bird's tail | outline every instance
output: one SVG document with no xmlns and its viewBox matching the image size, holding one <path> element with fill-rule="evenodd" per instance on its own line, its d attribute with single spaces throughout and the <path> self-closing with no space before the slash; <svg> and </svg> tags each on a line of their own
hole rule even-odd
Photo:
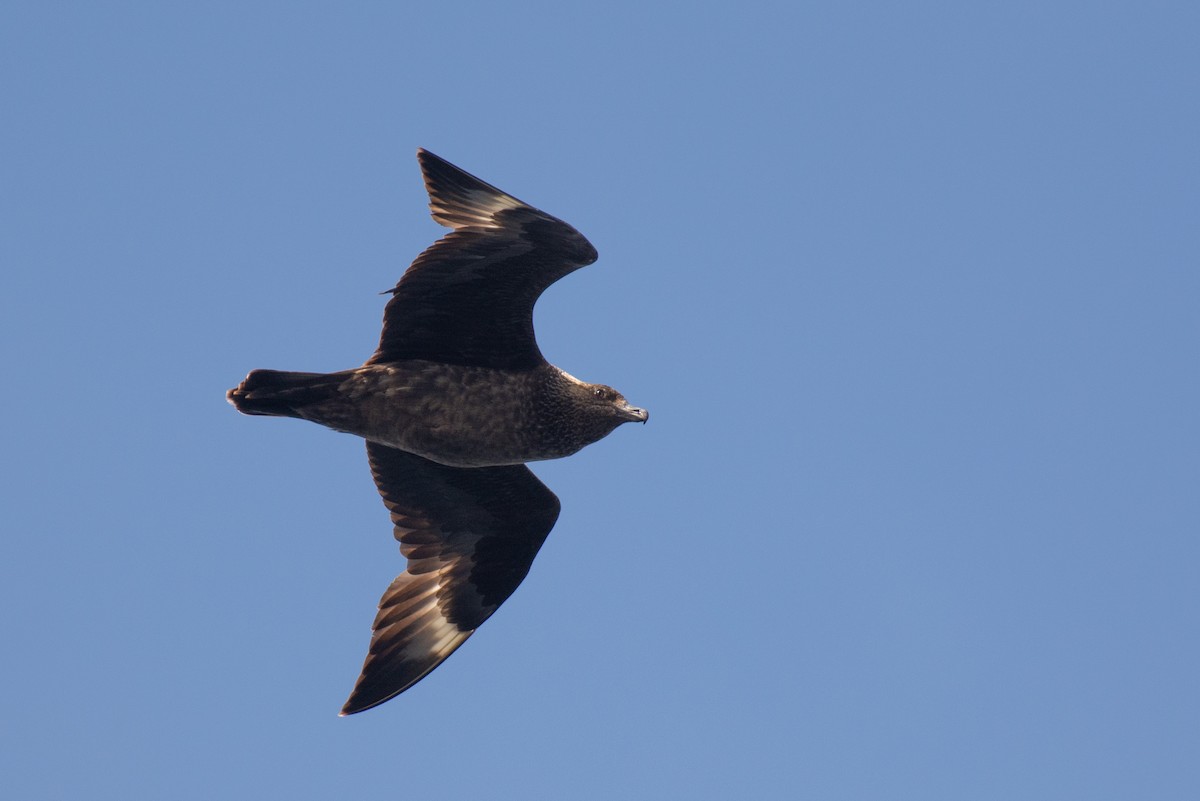
<svg viewBox="0 0 1200 801">
<path fill-rule="evenodd" d="M 301 409 L 325 401 L 335 394 L 338 386 L 345 380 L 345 375 L 337 373 L 330 374 L 280 371 L 257 369 L 249 373 L 242 383 L 227 392 L 227 399 L 240 412 L 251 415 L 302 417 Z"/>
</svg>

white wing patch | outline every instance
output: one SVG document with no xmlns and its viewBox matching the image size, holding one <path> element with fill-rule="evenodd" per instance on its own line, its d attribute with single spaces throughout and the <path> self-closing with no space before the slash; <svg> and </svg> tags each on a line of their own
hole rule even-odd
<svg viewBox="0 0 1200 801">
<path fill-rule="evenodd" d="M 456 187 L 432 188 L 430 207 L 432 215 L 438 223 L 454 229 L 475 228 L 494 230 L 504 228 L 496 219 L 497 215 L 504 211 L 527 207 L 522 202 L 502 192 L 482 189 L 460 189 Z"/>
</svg>

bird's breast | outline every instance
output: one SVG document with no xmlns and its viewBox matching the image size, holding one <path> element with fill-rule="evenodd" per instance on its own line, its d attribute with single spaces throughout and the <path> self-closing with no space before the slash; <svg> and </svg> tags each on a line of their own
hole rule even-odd
<svg viewBox="0 0 1200 801">
<path fill-rule="evenodd" d="M 350 433 L 451 466 L 480 467 L 521 463 L 569 455 L 549 442 L 544 404 L 539 402 L 543 381 L 536 371 L 512 371 L 415 361 L 366 366 L 352 373 L 338 390 L 345 402 L 362 410 L 361 425 Z"/>
</svg>

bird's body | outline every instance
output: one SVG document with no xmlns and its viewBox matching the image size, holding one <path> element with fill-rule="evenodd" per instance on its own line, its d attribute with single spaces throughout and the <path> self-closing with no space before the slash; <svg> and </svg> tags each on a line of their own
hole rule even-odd
<svg viewBox="0 0 1200 801">
<path fill-rule="evenodd" d="M 422 361 L 408 360 L 392 363 L 366 365 L 358 369 L 329 374 L 302 374 L 254 370 L 238 390 L 238 409 L 255 415 L 258 397 L 266 398 L 270 415 L 298 417 L 449 466 L 469 468 L 516 464 L 565 457 L 606 435 L 627 419 L 602 398 L 593 403 L 594 388 L 549 364 L 519 371 Z"/>
<path fill-rule="evenodd" d="M 365 439 L 373 475 L 409 564 L 380 599 L 369 655 L 343 714 L 362 711 L 402 693 L 441 663 L 517 588 L 557 518 L 560 502 L 523 463 L 571 455 L 626 422 L 645 422 L 648 416 L 608 386 L 583 382 L 545 361 L 533 337 L 533 304 L 550 283 L 596 259 L 595 248 L 576 230 L 422 150 L 418 152 L 435 220 L 455 230 L 421 253 L 391 293 L 378 350 L 362 367 L 329 374 L 255 370 L 226 396 L 245 414 L 302 418 Z"/>
</svg>

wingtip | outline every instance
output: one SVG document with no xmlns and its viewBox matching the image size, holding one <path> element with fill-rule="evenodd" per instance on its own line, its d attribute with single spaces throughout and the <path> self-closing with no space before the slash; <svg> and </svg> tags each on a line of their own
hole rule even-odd
<svg viewBox="0 0 1200 801">
<path fill-rule="evenodd" d="M 425 185 L 430 198 L 430 209 L 433 217 L 439 224 L 456 229 L 466 228 L 491 229 L 502 227 L 496 218 L 502 211 L 526 207 L 523 202 L 424 148 L 418 148 L 417 155 Z"/>
<path fill-rule="evenodd" d="M 351 716 L 371 708 L 383 702 L 377 702 L 373 704 L 364 705 L 355 703 L 355 697 L 353 693 L 347 700 L 337 715 L 342 718 Z"/>
<path fill-rule="evenodd" d="M 416 151 L 416 155 L 419 163 L 423 166 L 426 161 L 429 160 L 446 161 L 434 153 L 422 147 L 418 147 Z"/>
<path fill-rule="evenodd" d="M 360 698 L 357 686 L 338 713 L 338 717 L 348 717 L 377 707 L 391 700 L 417 682 L 413 681 L 397 691 L 366 698 Z M 428 670 L 421 678 L 429 672 Z"/>
</svg>

